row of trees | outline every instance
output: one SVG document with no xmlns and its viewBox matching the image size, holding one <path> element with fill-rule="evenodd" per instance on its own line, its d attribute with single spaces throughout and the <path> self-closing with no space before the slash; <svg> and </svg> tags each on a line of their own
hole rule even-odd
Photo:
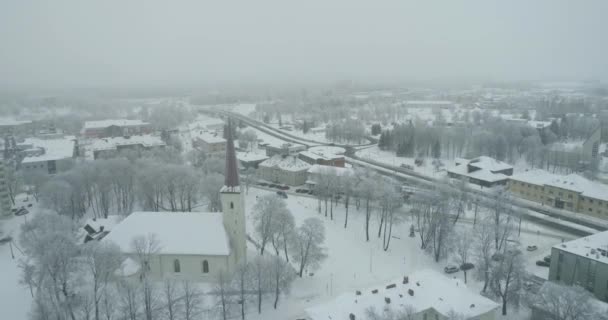
<svg viewBox="0 0 608 320">
<path fill-rule="evenodd" d="M 81 217 L 90 210 L 94 217 L 106 217 L 111 213 L 129 214 L 135 208 L 152 211 L 191 211 L 205 200 L 209 210 L 214 211 L 222 210 L 218 192 L 223 182 L 223 176 L 219 173 L 210 171 L 204 172 L 190 166 L 168 162 L 155 158 L 130 160 L 126 158 L 116 158 L 79 163 L 70 170 L 58 174 L 48 181 L 38 181 L 33 189 L 35 194 L 40 193 L 41 200 L 46 207 L 75 219 Z"/>
</svg>

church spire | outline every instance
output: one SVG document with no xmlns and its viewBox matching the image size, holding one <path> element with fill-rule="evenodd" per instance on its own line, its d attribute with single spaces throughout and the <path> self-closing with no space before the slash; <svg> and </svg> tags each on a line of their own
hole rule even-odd
<svg viewBox="0 0 608 320">
<path fill-rule="evenodd" d="M 234 191 L 234 188 L 239 186 L 239 181 L 237 160 L 236 155 L 232 133 L 231 121 L 228 118 L 228 124 L 225 130 L 227 130 L 226 137 L 227 142 L 226 145 L 226 150 L 225 173 L 225 180 L 224 187 L 230 191 Z"/>
</svg>

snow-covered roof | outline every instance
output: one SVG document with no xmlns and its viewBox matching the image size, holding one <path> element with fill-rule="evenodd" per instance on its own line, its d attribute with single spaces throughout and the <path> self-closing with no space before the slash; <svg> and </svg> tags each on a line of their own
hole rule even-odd
<svg viewBox="0 0 608 320">
<path fill-rule="evenodd" d="M 62 139 L 49 139 L 27 138 L 23 144 L 30 145 L 36 148 L 40 148 L 44 150 L 43 154 L 36 156 L 28 156 L 23 159 L 22 163 L 32 163 L 45 161 L 58 160 L 72 158 L 74 155 L 75 141 L 75 137 L 71 136 L 67 136 Z"/>
<path fill-rule="evenodd" d="M 1 117 L 0 118 L 0 126 L 16 126 L 26 124 L 30 124 L 33 122 L 30 120 L 17 120 L 13 118 Z"/>
<path fill-rule="evenodd" d="M 361 291 L 361 296 L 353 292 L 342 294 L 332 301 L 324 304 L 306 309 L 306 313 L 313 320 L 342 319 L 348 319 L 351 313 L 355 315 L 355 319 L 365 319 L 366 310 L 372 307 L 381 312 L 386 308 L 396 311 L 403 311 L 406 306 L 411 306 L 417 313 L 432 308 L 446 317 L 452 311 L 467 318 L 475 317 L 496 310 L 500 305 L 469 290 L 460 279 L 450 279 L 436 271 L 422 270 L 408 276 L 408 284 L 403 284 L 403 279 L 397 279 L 391 282 Z M 389 289 L 385 287 L 394 283 L 396 287 Z M 408 293 L 409 289 L 413 290 L 413 297 Z M 390 298 L 390 303 L 385 302 L 385 298 Z M 379 290 L 375 295 L 372 290 Z"/>
<path fill-rule="evenodd" d="M 108 218 L 96 218 L 88 219 L 85 224 L 85 226 L 88 225 L 96 231 L 99 232 L 102 226 L 104 229 L 104 231 L 111 231 L 111 229 L 119 223 L 123 218 L 123 216 L 117 215 L 109 215 Z"/>
<path fill-rule="evenodd" d="M 131 276 L 139 272 L 140 268 L 140 266 L 136 261 L 132 259 L 127 257 L 126 259 L 122 261 L 120 268 L 114 272 L 115 275 L 120 276 L 126 277 Z"/>
<path fill-rule="evenodd" d="M 327 146 L 316 146 L 308 149 L 299 153 L 312 159 L 320 159 L 329 160 L 335 158 L 342 157 L 346 151 L 343 147 Z"/>
<path fill-rule="evenodd" d="M 586 257 L 590 259 L 608 264 L 608 230 L 581 238 L 552 246 L 555 248 L 567 252 Z"/>
<path fill-rule="evenodd" d="M 191 132 L 191 137 L 194 139 L 199 139 L 209 144 L 222 143 L 226 143 L 226 139 L 225 139 L 220 135 L 219 134 L 206 131 L 198 130 L 194 130 L 196 131 Z"/>
<path fill-rule="evenodd" d="M 199 130 L 204 128 L 209 129 L 216 127 L 223 127 L 224 123 L 225 122 L 221 119 L 217 118 L 213 118 L 202 115 L 199 115 L 194 122 L 188 124 L 188 128 L 191 130 Z"/>
<path fill-rule="evenodd" d="M 276 167 L 282 170 L 289 171 L 307 171 L 310 167 L 310 165 L 302 160 L 297 158 L 296 156 L 289 156 L 275 155 L 270 158 L 259 164 L 259 166 L 264 167 Z"/>
<path fill-rule="evenodd" d="M 264 153 L 254 152 L 237 152 L 237 159 L 240 161 L 246 162 L 257 161 L 262 161 L 268 159 L 268 155 L 267 157 Z"/>
<path fill-rule="evenodd" d="M 211 213 L 193 212 L 134 212 L 113 228 L 103 241 L 111 241 L 115 243 L 126 253 L 133 253 L 132 241 L 135 237 L 153 234 L 158 241 L 159 247 L 158 254 L 206 255 L 215 255 L 224 256 L 229 255 L 230 251 L 229 243 L 223 223 L 223 214 L 216 212 Z"/>
<path fill-rule="evenodd" d="M 95 129 L 106 128 L 110 126 L 117 126 L 121 127 L 136 126 L 149 125 L 149 123 L 136 119 L 137 120 L 121 119 L 106 119 L 108 120 L 88 121 L 84 122 L 84 129 Z"/>
<path fill-rule="evenodd" d="M 508 170 L 513 168 L 513 166 L 501 161 L 485 156 L 481 156 L 476 158 L 472 159 L 467 163 L 470 165 L 482 169 L 484 169 L 495 172 L 496 171 Z"/>
<path fill-rule="evenodd" d="M 556 142 L 550 145 L 550 149 L 556 151 L 560 151 L 571 152 L 583 147 L 585 141 L 583 140 L 569 140 L 571 141 Z"/>
<path fill-rule="evenodd" d="M 545 128 L 550 126 L 552 122 L 548 121 L 535 121 L 531 120 L 527 122 L 528 125 L 534 128 Z"/>
<path fill-rule="evenodd" d="M 509 178 L 512 180 L 539 185 L 546 185 L 572 191 L 579 193 L 583 196 L 601 200 L 608 201 L 608 185 L 601 183 L 589 180 L 577 174 L 570 174 L 565 176 L 553 174 L 541 169 L 536 169 L 513 175 Z"/>
<path fill-rule="evenodd" d="M 453 105 L 454 103 L 450 101 L 442 100 L 409 100 L 404 103 L 407 105 Z"/>
<path fill-rule="evenodd" d="M 107 150 L 115 150 L 118 146 L 141 145 L 146 148 L 153 147 L 165 146 L 165 142 L 159 136 L 151 135 L 133 135 L 135 136 L 123 137 L 112 137 L 96 139 L 92 140 L 90 145 L 90 149 L 94 151 Z"/>
<path fill-rule="evenodd" d="M 352 168 L 336 167 L 332 166 L 320 165 L 316 164 L 309 168 L 307 173 L 312 174 L 329 174 L 337 176 L 343 176 L 349 174 L 353 174 L 354 172 Z"/>
</svg>

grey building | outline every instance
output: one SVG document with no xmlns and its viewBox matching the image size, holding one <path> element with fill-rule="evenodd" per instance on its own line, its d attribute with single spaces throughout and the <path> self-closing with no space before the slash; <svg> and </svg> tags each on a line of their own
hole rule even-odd
<svg viewBox="0 0 608 320">
<path fill-rule="evenodd" d="M 564 283 L 568 285 L 578 285 L 588 290 L 599 300 L 608 302 L 608 231 L 606 231 L 557 245 L 552 248 L 551 255 L 551 263 L 549 273 L 549 280 Z"/>
<path fill-rule="evenodd" d="M 10 216 L 11 212 L 11 202 L 9 197 L 8 188 L 8 182 L 6 178 L 6 172 L 5 161 L 0 158 L 0 217 Z"/>
</svg>

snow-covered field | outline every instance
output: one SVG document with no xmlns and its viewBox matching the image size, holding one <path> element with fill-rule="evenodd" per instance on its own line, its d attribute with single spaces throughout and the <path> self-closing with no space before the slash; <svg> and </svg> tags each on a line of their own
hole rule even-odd
<svg viewBox="0 0 608 320">
<path fill-rule="evenodd" d="M 427 176 L 435 178 L 441 178 L 447 175 L 446 169 L 454 164 L 454 160 L 447 160 L 443 159 L 441 160 L 444 166 L 437 170 L 433 164 L 431 158 L 426 158 L 422 166 L 416 166 L 414 162 L 416 158 L 410 157 L 397 157 L 393 151 L 388 151 L 380 150 L 377 145 L 368 148 L 360 149 L 355 155 L 361 158 L 375 161 L 397 167 L 404 165 L 408 165 L 414 168 L 414 171 Z"/>
</svg>

